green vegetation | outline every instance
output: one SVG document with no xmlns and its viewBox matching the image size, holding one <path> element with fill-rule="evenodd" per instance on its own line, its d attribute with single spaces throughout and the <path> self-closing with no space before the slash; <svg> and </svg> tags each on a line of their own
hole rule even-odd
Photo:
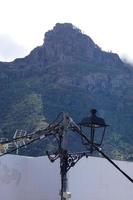
<svg viewBox="0 0 133 200">
<path fill-rule="evenodd" d="M 35 48 L 30 55 L 22 59 L 17 59 L 13 62 L 9 63 L 0 63 L 0 133 L 1 137 L 12 137 L 16 129 L 23 129 L 28 131 L 32 131 L 46 127 L 46 121 L 51 122 L 59 112 L 64 111 L 70 113 L 76 122 L 78 122 L 89 113 L 90 108 L 96 108 L 99 112 L 100 116 L 106 119 L 106 123 L 110 125 L 106 135 L 103 148 L 112 158 L 117 159 L 133 160 L 133 125 L 132 121 L 133 111 L 133 67 L 123 64 L 118 55 L 111 53 L 104 52 L 87 36 L 77 29 L 73 28 L 72 24 L 57 24 L 52 31 L 47 32 L 45 36 L 45 43 L 40 47 Z M 23 152 L 24 154 L 37 155 L 43 154 L 46 148 L 54 148 L 55 144 L 52 139 L 39 144 L 39 146 L 33 145 L 31 150 Z M 72 134 L 72 143 L 70 142 L 71 149 L 80 149 L 80 140 L 74 138 Z"/>
</svg>

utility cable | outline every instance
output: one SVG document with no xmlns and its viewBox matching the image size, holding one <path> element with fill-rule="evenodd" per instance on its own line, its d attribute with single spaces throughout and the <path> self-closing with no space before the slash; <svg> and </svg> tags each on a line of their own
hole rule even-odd
<svg viewBox="0 0 133 200">
<path fill-rule="evenodd" d="M 45 137 L 45 131 L 47 136 L 48 134 L 48 133 L 53 129 L 49 130 L 50 129 L 49 125 L 46 129 L 40 130 L 37 131 L 26 135 L 20 136 L 15 138 L 0 142 L 0 145 L 8 144 L 9 143 L 16 142 L 22 139 L 30 139 L 33 137 L 31 136 L 41 135 L 39 136 L 44 135 Z"/>
<path fill-rule="evenodd" d="M 27 139 L 33 136 L 40 135 L 37 138 L 33 139 L 29 142 L 11 150 L 4 153 L 0 155 L 0 157 L 13 152 L 26 146 L 31 144 L 32 143 L 36 141 L 41 140 L 48 136 L 53 135 L 55 135 L 59 132 L 56 130 L 57 126 L 62 122 L 58 122 L 55 126 L 52 127 L 53 123 L 59 118 L 62 113 L 61 111 L 57 117 L 46 129 L 37 131 L 37 132 L 30 134 L 26 136 L 22 136 L 8 141 L 2 142 L 0 144 L 5 144 L 13 142 L 17 140 L 27 138 Z M 129 176 L 114 162 L 95 144 L 91 142 L 88 138 L 79 127 L 72 119 L 73 118 L 69 117 L 71 127 L 69 127 L 71 130 L 77 133 L 83 138 L 87 141 L 88 145 L 90 145 L 106 159 L 116 168 L 131 182 L 133 183 L 133 179 Z M 44 137 L 39 137 L 42 135 L 44 135 Z M 47 132 L 45 135 L 44 132 Z M 50 132 L 54 131 L 53 132 L 53 133 Z"/>
<path fill-rule="evenodd" d="M 76 128 L 76 132 L 88 142 L 88 145 L 92 145 L 95 149 L 97 152 L 98 152 L 106 159 L 116 168 L 131 182 L 133 183 L 133 179 L 128 175 L 114 162 L 98 147 L 88 139 L 86 135 L 80 131 L 79 132 Z"/>
<path fill-rule="evenodd" d="M 39 140 L 43 140 L 39 137 L 37 138 L 36 138 L 29 142 L 18 147 L 6 152 L 2 154 L 0 154 L 0 158 L 1 157 L 8 154 L 13 153 L 13 152 L 22 148 L 29 145 L 34 142 Z M 44 139 L 44 138 L 43 137 L 43 139 Z"/>
</svg>

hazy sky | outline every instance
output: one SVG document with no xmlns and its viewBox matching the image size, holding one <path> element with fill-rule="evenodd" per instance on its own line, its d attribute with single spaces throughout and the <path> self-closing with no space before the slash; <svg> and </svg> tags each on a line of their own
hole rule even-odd
<svg viewBox="0 0 133 200">
<path fill-rule="evenodd" d="M 18 57 L 23 57 L 29 53 L 33 48 L 43 43 L 44 35 L 45 32 L 53 28 L 54 25 L 58 22 L 62 23 L 69 22 L 81 29 L 83 32 L 91 37 L 95 43 L 99 45 L 103 50 L 116 52 L 122 57 L 126 57 L 133 61 L 133 30 L 132 26 L 133 14 L 133 0 L 0 0 L 0 61 L 9 61 L 14 59 Z"/>
</svg>

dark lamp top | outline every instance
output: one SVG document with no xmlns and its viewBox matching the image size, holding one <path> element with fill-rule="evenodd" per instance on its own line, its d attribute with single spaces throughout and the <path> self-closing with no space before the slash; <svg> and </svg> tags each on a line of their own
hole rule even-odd
<svg viewBox="0 0 133 200">
<path fill-rule="evenodd" d="M 91 116 L 90 117 L 86 117 L 81 120 L 80 125 L 82 126 L 89 127 L 98 128 L 107 126 L 105 123 L 104 119 L 96 116 L 96 111 L 97 113 L 96 109 L 92 109 L 91 112 Z"/>
</svg>

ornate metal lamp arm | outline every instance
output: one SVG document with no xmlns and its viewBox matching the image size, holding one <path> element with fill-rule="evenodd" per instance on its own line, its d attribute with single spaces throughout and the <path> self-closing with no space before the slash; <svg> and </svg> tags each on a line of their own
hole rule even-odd
<svg viewBox="0 0 133 200">
<path fill-rule="evenodd" d="M 46 153 L 50 161 L 53 162 L 59 158 L 59 154 L 55 154 L 55 156 L 51 156 L 47 150 Z"/>
</svg>

